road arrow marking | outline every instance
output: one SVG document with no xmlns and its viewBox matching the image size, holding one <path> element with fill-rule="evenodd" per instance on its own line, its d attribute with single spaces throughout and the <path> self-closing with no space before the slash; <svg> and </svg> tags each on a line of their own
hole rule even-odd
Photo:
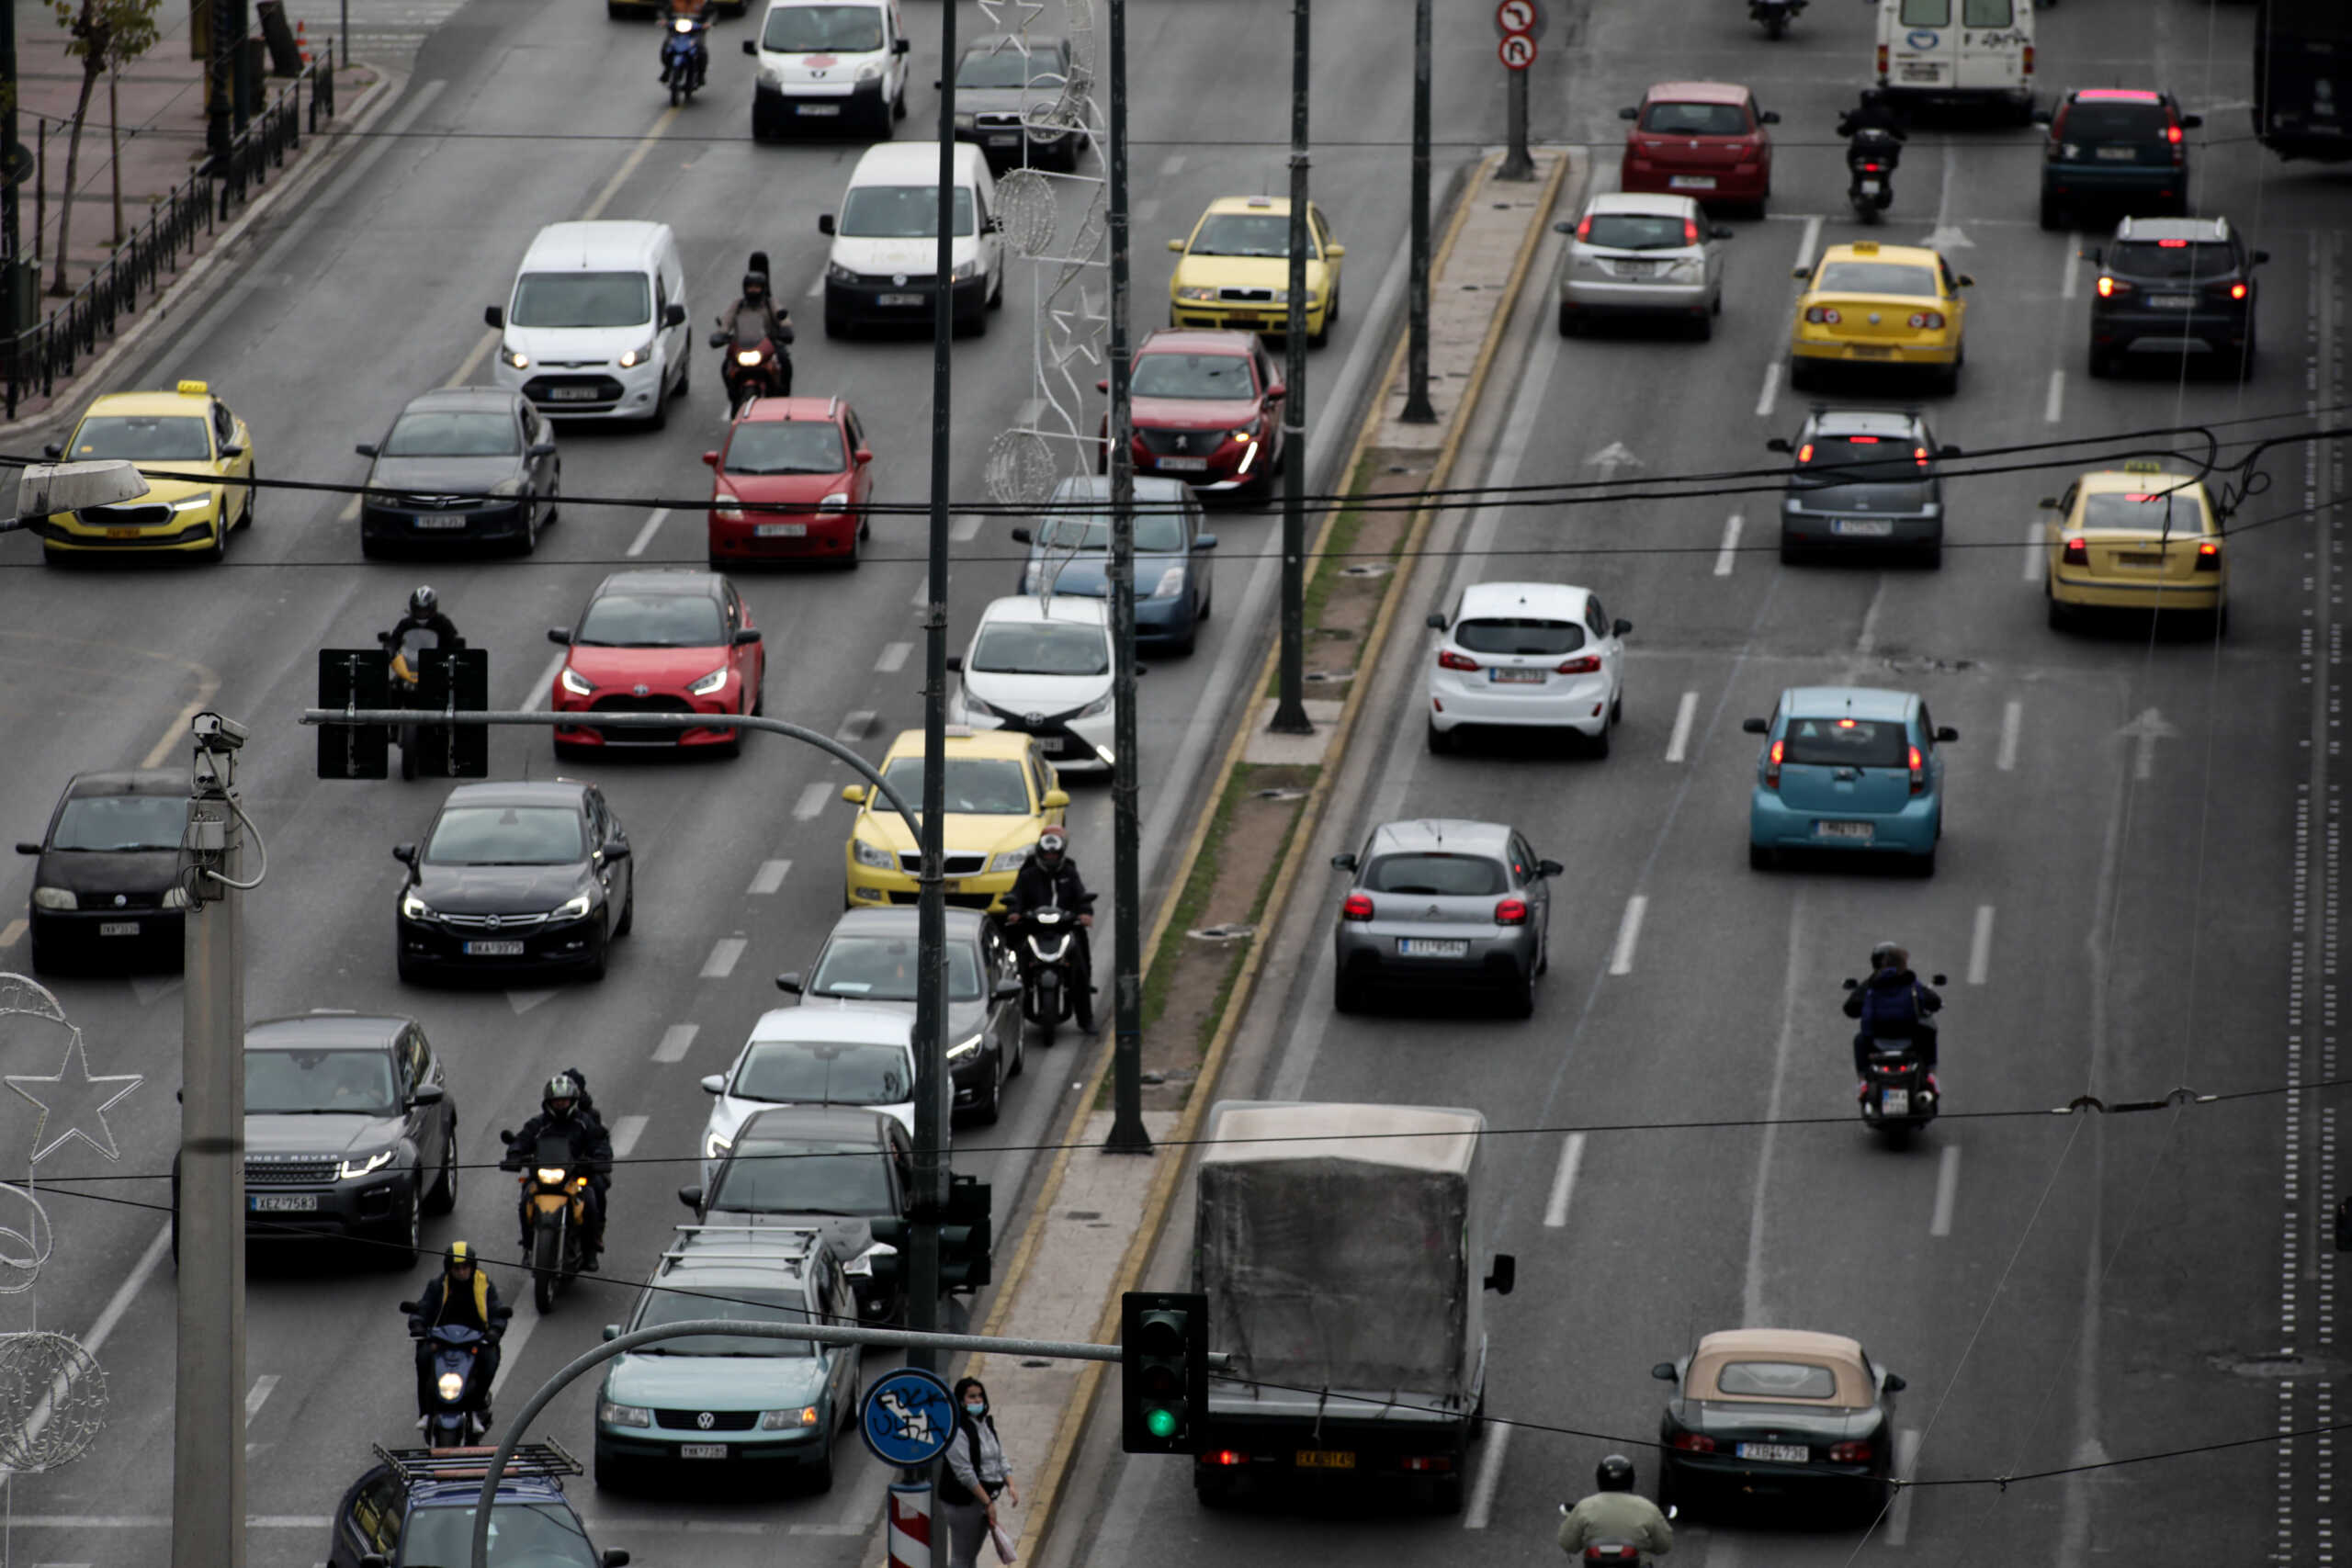
<svg viewBox="0 0 2352 1568">
<path fill-rule="evenodd" d="M 2119 735 L 2132 739 L 2135 743 L 2134 773 L 2138 781 L 2148 781 L 2154 777 L 2156 744 L 2159 740 L 2179 739 L 2180 731 L 2163 717 L 2157 708 L 2146 708 L 2135 720 L 2117 730 Z"/>
<path fill-rule="evenodd" d="M 1947 253 L 1958 249 L 1975 248 L 1973 242 L 1957 226 L 1940 225 L 1930 232 L 1924 243 L 1927 248 Z"/>
<path fill-rule="evenodd" d="M 1605 448 L 1589 457 L 1586 461 L 1600 468 L 1601 483 L 1611 482 L 1619 468 L 1639 468 L 1645 466 L 1642 460 L 1621 442 L 1613 442 Z"/>
</svg>

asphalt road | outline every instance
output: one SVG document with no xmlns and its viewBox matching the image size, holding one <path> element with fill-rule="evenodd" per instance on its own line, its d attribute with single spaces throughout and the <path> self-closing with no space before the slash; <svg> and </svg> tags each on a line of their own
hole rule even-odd
<svg viewBox="0 0 2352 1568">
<path fill-rule="evenodd" d="M 470 640 L 490 649 L 495 705 L 542 700 L 555 653 L 543 639 L 614 569 L 703 560 L 696 516 L 588 506 L 578 497 L 707 495 L 700 460 L 725 417 L 707 362 L 665 432 L 565 430 L 565 513 L 532 560 L 363 566 L 341 498 L 270 492 L 224 566 L 47 572 L 26 537 L 1 542 L 0 716 L 18 739 L 0 759 L 18 837 L 33 837 L 71 772 L 183 760 L 187 713 L 201 702 L 252 727 L 239 783 L 271 854 L 267 884 L 248 900 L 248 1009 L 255 1018 L 322 1006 L 414 1012 L 450 1065 L 467 1160 L 486 1166 L 555 1067 L 583 1067 L 624 1152 L 605 1268 L 542 1322 L 526 1306 L 508 1338 L 503 1408 L 618 1319 L 667 1236 L 707 1111 L 695 1078 L 726 1064 L 759 1011 L 779 1001 L 769 976 L 808 959 L 838 910 L 846 772 L 778 742 L 754 742 L 741 761 L 573 766 L 604 784 L 639 856 L 639 917 L 602 985 L 460 992 L 401 987 L 391 972 L 392 842 L 417 836 L 443 793 L 433 784 L 320 784 L 296 713 L 312 701 L 316 648 L 368 645 L 419 581 L 431 581 Z M 413 392 L 485 375 L 481 307 L 499 300 L 538 226 L 584 215 L 662 219 L 679 232 L 695 320 L 717 313 L 754 247 L 770 251 L 780 295 L 798 306 L 824 265 L 816 214 L 835 206 L 858 145 L 754 146 L 747 139 L 751 63 L 733 51 L 749 23 L 720 26 L 708 94 L 673 114 L 656 82 L 655 35 L 587 6 L 471 4 L 428 40 L 397 105 L 327 183 L 259 234 L 233 284 L 170 323 L 117 386 L 204 377 L 251 423 L 264 476 L 357 482 L 356 456 Z M 12 1487 L 11 1554 L 21 1561 L 148 1564 L 165 1561 L 174 1299 L 164 1224 L 182 1004 L 175 976 L 58 983 L 96 1071 L 146 1076 L 107 1119 L 123 1157 L 112 1166 L 75 1144 L 40 1166 L 57 1247 L 35 1290 L 8 1298 L 0 1326 L 63 1328 L 96 1350 L 112 1391 L 107 1429 L 78 1462 Z M 412 1435 L 410 1348 L 393 1308 L 424 1272 L 256 1257 L 249 1293 L 252 1562 L 264 1568 L 322 1559 L 330 1510 L 376 1444 Z M 1137 7 L 1133 25 L 1137 328 L 1160 321 L 1173 235 L 1211 198 L 1279 182 L 1287 128 L 1287 18 L 1241 1 Z M 920 716 L 921 519 L 883 518 L 854 576 L 752 576 L 742 584 L 770 648 L 769 713 L 879 748 Z M 1396 272 L 1406 218 L 1396 151 L 1405 99 L 1351 90 L 1399 62 L 1384 6 L 1326 6 L 1317 61 L 1320 198 L 1350 249 L 1347 317 L 1312 363 L 1309 410 L 1365 376 L 1380 285 Z M 1216 615 L 1194 658 L 1155 666 L 1142 698 L 1147 860 L 1182 840 L 1194 781 L 1270 619 L 1269 516 L 1223 513 Z M 599 1543 L 668 1561 L 684 1529 L 709 1564 L 771 1559 L 780 1531 L 804 1562 L 849 1562 L 878 1516 L 884 1472 L 851 1444 L 830 1496 L 705 1506 L 610 1498 L 576 1484 Z M 848 397 L 874 438 L 884 501 L 925 497 L 932 359 L 927 340 L 827 343 L 804 308 L 797 387 Z M 1031 388 L 1030 267 L 1014 263 L 1005 311 L 956 351 L 955 494 L 978 499 L 985 444 Z M 1061 1045 L 1033 1057 L 1001 1127 L 958 1134 L 956 1168 L 980 1172 L 1010 1203 L 1085 1058 Z M 1020 547 L 961 517 L 951 604 L 956 649 L 984 602 L 1014 587 Z M 511 1244 L 511 1187 L 473 1168 L 456 1218 L 429 1224 L 430 1244 L 467 1235 L 496 1258 Z M 1449 51 L 1441 125 L 1458 156 L 1498 115 L 1471 84 L 1483 44 Z M 910 135 L 933 123 L 937 11 L 913 6 Z M 1072 811 L 1079 859 L 1097 886 L 1109 885 L 1108 795 L 1081 785 Z M 496 776 L 555 771 L 537 731 L 493 738 Z M 552 1409 L 544 1429 L 587 1455 L 593 1391 L 582 1384 Z M 8 1148 L 29 1149 L 32 1111 L 0 1112 Z M 5 926 L 0 960 L 25 962 L 20 926 Z M 27 897 L 30 863 L 18 861 L 0 900 Z M 695 1031 L 681 1060 L 653 1055 L 683 1027 Z M 1333 441 L 1311 411 L 1319 476 Z M 1216 122 L 1200 118 L 1203 82 L 1216 83 Z M 10 1070 L 53 1070 L 20 1050 Z M 64 1197 L 74 1176 L 112 1178 Z"/>
<path fill-rule="evenodd" d="M 2127 1117 L 2038 1114 L 2075 1099 L 2256 1090 L 2332 1073 L 2334 840 L 2335 533 L 2305 508 L 2337 479 L 2290 447 L 2240 524 L 2277 518 L 2235 544 L 2229 639 L 2048 630 L 2029 531 L 2064 469 L 1955 481 L 1941 571 L 1779 565 L 1773 494 L 1487 512 L 1440 526 L 1464 552 L 1416 578 L 1405 626 L 1463 582 L 1522 577 L 1589 584 L 1634 626 L 1624 724 L 1607 761 L 1518 746 L 1437 759 L 1422 747 L 1419 634 L 1401 638 L 1376 681 L 1323 850 L 1352 849 L 1374 822 L 1425 814 L 1512 821 L 1567 870 L 1555 884 L 1550 969 L 1532 1021 L 1331 1013 L 1328 936 L 1261 1001 L 1273 1047 L 1224 1093 L 1474 1106 L 1494 1127 L 1487 1235 L 1520 1259 L 1517 1293 L 1490 1306 L 1489 1414 L 1528 1425 L 1490 1430 L 1461 1517 L 1421 1517 L 1366 1501 L 1210 1513 L 1195 1506 L 1183 1461 L 1100 1459 L 1116 1430 L 1096 1422 L 1072 1562 L 1194 1563 L 1532 1562 L 1553 1555 L 1554 1504 L 1585 1495 L 1600 1455 L 1624 1447 L 1651 1490 L 1661 1388 L 1647 1372 L 1709 1330 L 1751 1324 L 1850 1333 L 1910 1382 L 1898 1405 L 1899 1453 L 1918 1478 L 1976 1483 L 1910 1490 L 1868 1535 L 1800 1512 L 1684 1521 L 1672 1559 L 1709 1564 L 1849 1562 L 2324 1561 L 2334 1468 L 2324 1449 L 2261 1441 L 2280 1427 L 2330 1421 L 2338 1359 L 2324 1214 L 2338 1190 L 2329 1097 L 2272 1095 Z M 2165 85 L 2205 116 L 2198 197 L 2267 245 L 2258 370 L 2246 385 L 2160 374 L 2093 384 L 2083 370 L 2090 269 L 2068 259 L 2084 238 L 2039 231 L 2030 131 L 1974 128 L 1916 138 L 1882 239 L 1942 243 L 1974 278 L 1961 389 L 1923 399 L 1943 439 L 1973 449 L 2219 421 L 2228 440 L 2279 431 L 2340 384 L 2343 182 L 2271 160 L 2246 139 L 2246 11 L 2164 0 L 2130 13 L 2068 5 L 2039 14 L 2041 85 Z M 1793 265 L 1850 237 L 1832 121 L 1866 77 L 1871 11 L 1820 4 L 1770 47 L 1736 6 L 1676 1 L 1585 19 L 1556 129 L 1596 148 L 1598 188 L 1614 188 L 1619 107 L 1659 79 L 1746 80 L 1783 117 L 1770 219 L 1736 221 L 1725 308 L 1713 343 L 1554 337 L 1547 300 L 1530 300 L 1457 483 L 1529 484 L 1743 468 L 1803 416 L 1783 366 Z M 1738 728 L 1788 686 L 1826 682 L 1916 689 L 1962 739 L 1947 749 L 1948 836 L 1932 882 L 1838 866 L 1755 874 L 1742 852 L 1756 742 Z M 1856 1121 L 1838 983 L 1885 937 L 1948 976 L 1942 1075 L 1951 1116 L 1902 1154 L 1884 1149 Z M 2211 1443 L 2252 1446 L 1997 1488 L 1988 1479 Z M 1153 1279 L 1181 1280 L 1186 1224 L 1180 1213 Z M 1315 872 L 1301 895 L 1329 919 L 1341 881 Z"/>
</svg>

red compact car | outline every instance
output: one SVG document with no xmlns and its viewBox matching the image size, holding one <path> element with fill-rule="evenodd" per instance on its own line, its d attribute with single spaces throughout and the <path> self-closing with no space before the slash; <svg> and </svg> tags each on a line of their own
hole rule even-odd
<svg viewBox="0 0 2352 1568">
<path fill-rule="evenodd" d="M 859 420 L 842 399 L 819 396 L 752 399 L 736 414 L 721 449 L 704 453 L 704 461 L 716 470 L 707 536 L 707 556 L 713 568 L 762 559 L 827 559 L 855 567 L 860 541 L 870 529 L 865 512 L 872 489 L 871 457 Z M 767 503 L 756 510 L 730 504 L 738 501 Z"/>
<path fill-rule="evenodd" d="M 1627 134 L 1621 169 L 1621 187 L 1627 192 L 1687 194 L 1706 204 L 1746 204 L 1760 215 L 1770 196 L 1772 150 L 1769 126 L 1779 122 L 1779 114 L 1759 109 L 1748 87 L 1724 83 L 1676 82 L 1653 85 L 1639 106 L 1620 110 L 1621 118 L 1634 122 Z"/>
<path fill-rule="evenodd" d="M 1136 472 L 1179 479 L 1202 491 L 1269 490 L 1280 471 L 1285 449 L 1278 405 L 1284 395 L 1282 379 L 1256 333 L 1221 330 L 1159 329 L 1148 333 L 1134 354 L 1131 373 L 1133 461 Z M 1107 472 L 1107 415 L 1101 438 L 1103 470 Z"/>
<path fill-rule="evenodd" d="M 594 590 L 576 626 L 549 628 L 548 638 L 569 650 L 555 677 L 549 705 L 557 714 L 640 713 L 707 714 L 716 717 L 763 712 L 765 649 L 734 584 L 715 572 L 674 569 L 626 571 L 609 576 Z M 552 731 L 559 755 L 583 750 L 628 747 L 652 749 L 718 748 L 730 756 L 740 750 L 742 730 L 730 723 L 672 729 L 609 728 L 587 722 Z"/>
</svg>

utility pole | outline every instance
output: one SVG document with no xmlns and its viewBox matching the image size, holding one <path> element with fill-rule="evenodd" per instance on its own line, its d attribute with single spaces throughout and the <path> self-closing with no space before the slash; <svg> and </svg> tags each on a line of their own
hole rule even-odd
<svg viewBox="0 0 2352 1568">
<path fill-rule="evenodd" d="M 1293 103 L 1290 172 L 1285 394 L 1279 412 L 1285 431 L 1278 702 L 1270 728 L 1277 733 L 1311 734 L 1313 727 L 1304 708 L 1304 500 L 1307 315 L 1309 13 L 1310 0 L 1294 0 Z"/>
<path fill-rule="evenodd" d="M 1110 418 L 1108 464 L 1111 508 L 1110 608 L 1114 653 L 1113 794 L 1114 819 L 1114 1122 L 1105 1144 L 1112 1153 L 1149 1154 L 1153 1145 L 1141 1120 L 1139 832 L 1135 645 L 1134 482 L 1130 381 L 1130 232 L 1125 0 L 1108 0 L 1108 175 Z"/>
<path fill-rule="evenodd" d="M 31 324 L 20 319 L 20 302 L 25 293 L 17 279 L 22 262 L 17 150 L 18 145 L 17 114 L 19 85 L 14 4 L 0 5 L 0 276 L 6 280 L 5 302 L 0 302 L 0 321 L 4 321 L 8 341 L 7 355 L 12 363 L 16 351 L 16 336 Z"/>
<path fill-rule="evenodd" d="M 1414 28 L 1414 75 L 1410 186 L 1410 275 L 1408 295 L 1408 398 L 1400 417 L 1405 423 L 1433 423 L 1437 419 L 1429 397 L 1430 306 L 1429 281 L 1430 260 L 1430 216 L 1431 33 L 1432 0 L 1416 0 Z"/>
<path fill-rule="evenodd" d="M 173 1461 L 172 1568 L 242 1568 L 245 1562 L 245 1473 L 243 1407 L 245 1392 L 243 1043 L 245 1024 L 241 919 L 243 830 L 232 803 L 233 762 L 243 731 L 209 711 L 195 716 L 192 799 L 185 843 L 192 863 L 186 886 L 182 1132 L 176 1222 L 178 1229 L 177 1350 Z"/>
<path fill-rule="evenodd" d="M 197 0 L 206 10 L 209 49 L 207 76 L 207 147 L 214 177 L 224 178 L 233 137 L 232 119 L 235 46 L 228 26 L 229 0 Z"/>
</svg>

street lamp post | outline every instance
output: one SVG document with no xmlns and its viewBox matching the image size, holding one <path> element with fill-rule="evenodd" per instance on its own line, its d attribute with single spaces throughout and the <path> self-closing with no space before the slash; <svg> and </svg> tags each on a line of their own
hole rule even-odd
<svg viewBox="0 0 2352 1568">
<path fill-rule="evenodd" d="M 1304 637 L 1305 536 L 1304 499 L 1307 310 L 1308 110 L 1310 0 L 1294 0 L 1293 93 L 1284 397 L 1279 412 L 1284 430 L 1280 642 L 1277 705 L 1270 728 L 1281 733 L 1311 734 L 1313 727 L 1304 708 Z"/>
</svg>

